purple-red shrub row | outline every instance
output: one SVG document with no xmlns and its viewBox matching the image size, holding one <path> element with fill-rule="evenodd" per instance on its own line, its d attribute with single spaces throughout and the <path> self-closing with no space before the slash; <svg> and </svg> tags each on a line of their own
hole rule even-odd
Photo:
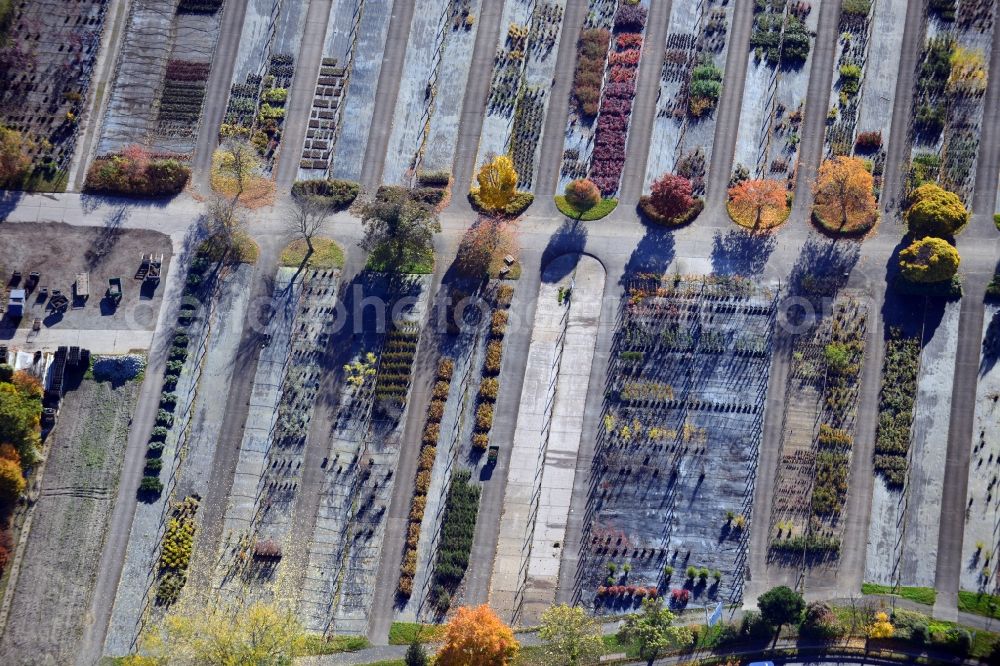
<svg viewBox="0 0 1000 666">
<path fill-rule="evenodd" d="M 636 88 L 636 78 L 643 40 L 642 32 L 647 14 L 645 7 L 638 5 L 621 5 L 615 20 L 616 50 L 608 55 L 608 82 L 605 86 L 600 105 L 600 115 L 595 132 L 595 148 L 592 154 L 589 177 L 601 190 L 603 197 L 612 196 L 617 192 L 624 163 L 629 120 Z"/>
<path fill-rule="evenodd" d="M 623 32 L 639 33 L 643 31 L 647 16 L 647 9 L 641 5 L 632 5 L 622 4 L 619 9 L 615 19 L 615 30 Z"/>
<path fill-rule="evenodd" d="M 647 587 L 630 585 L 626 586 L 619 585 L 617 586 L 600 586 L 597 590 L 597 596 L 602 597 L 609 596 L 613 597 L 634 596 L 640 598 L 648 597 L 655 598 L 659 595 L 657 587 Z"/>
<path fill-rule="evenodd" d="M 168 60 L 166 70 L 166 80 L 173 81 L 207 81 L 209 75 L 211 63 L 196 62 L 181 60 Z"/>
</svg>

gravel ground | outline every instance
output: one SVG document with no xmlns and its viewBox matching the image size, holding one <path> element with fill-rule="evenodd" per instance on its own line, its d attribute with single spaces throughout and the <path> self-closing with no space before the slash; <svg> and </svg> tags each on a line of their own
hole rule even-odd
<svg viewBox="0 0 1000 666">
<path fill-rule="evenodd" d="M 110 383 L 85 380 L 78 387 L 67 392 L 61 407 L 58 421 L 47 441 L 46 471 L 33 513 L 32 524 L 4 634 L 0 640 L 0 662 L 8 664 L 66 664 L 72 661 L 81 636 L 96 574 L 93 563 L 99 558 L 118 483 L 120 467 L 139 383 L 132 381 L 114 388 Z"/>
<path fill-rule="evenodd" d="M 39 287 L 47 286 L 50 292 L 57 289 L 72 298 L 76 273 L 90 272 L 91 296 L 82 309 L 70 308 L 60 316 L 45 310 L 46 302 L 30 296 L 28 313 L 19 323 L 22 328 L 30 327 L 34 317 L 42 318 L 45 329 L 107 330 L 112 329 L 135 330 L 153 330 L 162 300 L 163 289 L 159 288 L 151 294 L 140 290 L 141 283 L 133 279 L 143 253 L 163 254 L 162 276 L 166 276 L 170 265 L 171 243 L 168 236 L 152 231 L 120 229 L 130 214 L 123 209 L 109 214 L 104 227 L 74 227 L 59 223 L 44 223 L 0 226 L 0 265 L 7 273 L 0 278 L 5 286 L 14 270 L 22 271 L 22 284 L 33 270 L 40 273 Z M 103 299 L 109 277 L 120 276 L 123 281 L 123 298 L 117 309 L 109 309 Z M 0 342 L 11 337 L 13 321 L 4 320 L 0 322 Z"/>
<path fill-rule="evenodd" d="M 972 447 L 972 462 L 970 466 L 966 524 L 962 552 L 961 589 L 977 591 L 985 585 L 982 575 L 983 566 L 995 567 L 992 557 L 988 566 L 985 561 L 985 552 L 998 553 L 996 526 L 1000 523 L 1000 492 L 996 492 L 997 468 L 1000 464 L 1000 419 L 997 412 L 1000 393 L 1000 367 L 997 363 L 996 341 L 1000 335 L 1000 307 L 987 304 L 984 320 L 984 340 L 977 389 Z M 982 551 L 977 547 L 978 542 L 984 545 Z"/>
<path fill-rule="evenodd" d="M 960 302 L 945 305 L 942 311 L 929 307 L 924 320 L 924 336 L 910 444 L 909 468 L 905 492 L 887 487 L 881 476 L 875 477 L 865 574 L 865 580 L 874 583 L 932 587 L 934 583 L 938 541 L 938 534 L 947 436 L 950 418 L 951 392 L 957 339 Z M 922 321 L 911 316 L 908 327 L 919 333 Z"/>
<path fill-rule="evenodd" d="M 682 81 L 668 81 L 661 78 L 657 107 L 657 113 L 652 132 L 643 191 L 648 193 L 652 181 L 663 174 L 676 172 L 676 161 L 682 156 L 699 150 L 705 154 L 705 174 L 707 175 L 711 160 L 716 124 L 715 112 L 693 121 L 686 112 L 680 120 L 669 113 L 682 87 Z M 723 47 L 712 53 L 712 61 L 721 71 L 725 72 L 729 48 L 728 34 L 731 30 L 735 3 L 715 1 L 698 3 L 672 2 L 667 45 L 683 40 L 689 40 L 693 43 L 711 11 L 720 8 L 725 11 L 727 32 Z"/>
</svg>

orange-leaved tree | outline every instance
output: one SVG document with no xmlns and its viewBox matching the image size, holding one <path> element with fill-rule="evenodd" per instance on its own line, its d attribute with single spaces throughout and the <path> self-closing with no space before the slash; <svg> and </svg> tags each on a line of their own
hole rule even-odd
<svg viewBox="0 0 1000 666">
<path fill-rule="evenodd" d="M 437 653 L 436 666 L 507 666 L 516 658 L 520 647 L 509 627 L 501 621 L 488 605 L 484 604 L 475 608 L 461 607 L 446 627 L 445 643 Z"/>
<path fill-rule="evenodd" d="M 729 189 L 729 198 L 727 208 L 731 218 L 739 225 L 753 229 L 765 229 L 777 226 L 787 219 L 789 209 L 784 182 L 772 179 L 759 179 L 755 180 L 745 180 Z"/>
<path fill-rule="evenodd" d="M 816 221 L 829 231 L 841 233 L 849 233 L 868 230 L 874 225 L 877 219 L 877 203 L 873 194 L 874 181 L 863 160 L 857 157 L 839 156 L 824 161 L 820 167 L 817 180 L 813 187 L 814 197 L 813 213 Z"/>
<path fill-rule="evenodd" d="M 509 223 L 501 219 L 489 218 L 482 218 L 466 231 L 461 241 L 455 261 L 455 268 L 463 275 L 474 278 L 483 278 L 490 270 L 491 266 L 496 266 L 504 256 L 517 254 L 517 244 L 513 228 Z"/>
</svg>

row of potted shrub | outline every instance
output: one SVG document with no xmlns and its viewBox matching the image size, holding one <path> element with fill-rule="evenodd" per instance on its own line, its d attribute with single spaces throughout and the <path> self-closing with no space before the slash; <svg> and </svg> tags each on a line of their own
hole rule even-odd
<svg viewBox="0 0 1000 666">
<path fill-rule="evenodd" d="M 178 330 L 173 335 L 164 372 L 164 377 L 155 424 L 151 432 L 147 448 L 145 465 L 139 487 L 138 496 L 140 500 L 150 502 L 155 500 L 162 493 L 163 485 L 159 477 L 163 464 L 161 458 L 168 432 L 174 425 L 174 412 L 177 402 L 175 390 L 180 373 L 188 356 L 189 337 L 185 331 L 193 319 L 195 309 L 200 301 L 191 297 L 203 281 L 208 262 L 203 257 L 196 257 L 189 268 L 181 310 L 178 317 Z"/>
<path fill-rule="evenodd" d="M 174 506 L 163 537 L 158 565 L 159 579 L 156 592 L 156 600 L 158 604 L 171 604 L 177 600 L 186 581 L 186 576 L 193 548 L 193 541 L 196 529 L 195 517 L 199 504 L 197 497 L 189 496 Z"/>
<path fill-rule="evenodd" d="M 508 310 L 513 292 L 513 287 L 502 283 L 498 289 L 494 307 L 491 313 L 489 337 L 483 368 L 483 376 L 480 383 L 477 398 L 478 404 L 475 417 L 475 428 L 473 436 L 473 448 L 480 451 L 487 450 L 489 443 L 489 433 L 493 425 L 495 405 L 499 391 L 499 376 L 502 364 L 503 342 L 509 316 Z"/>
<path fill-rule="evenodd" d="M 420 331 L 416 326 L 396 326 L 388 335 L 385 347 L 381 356 L 381 361 L 375 389 L 376 399 L 393 403 L 401 407 L 405 404 L 410 381 L 413 359 L 415 355 Z"/>
<path fill-rule="evenodd" d="M 414 493 L 411 504 L 401 573 L 397 588 L 400 595 L 408 597 L 412 594 L 413 579 L 416 571 L 417 550 L 422 522 L 426 505 L 426 497 L 430 483 L 430 478 L 436 455 L 436 450 L 440 434 L 440 428 L 454 370 L 454 361 L 448 357 L 439 362 L 432 396 L 422 437 Z"/>
<path fill-rule="evenodd" d="M 606 80 L 601 96 L 600 114 L 598 118 L 588 177 L 600 188 L 603 196 L 609 197 L 617 193 L 625 161 L 626 144 L 640 58 L 647 10 L 641 5 L 621 5 L 615 23 L 615 50 L 609 54 Z"/>
</svg>

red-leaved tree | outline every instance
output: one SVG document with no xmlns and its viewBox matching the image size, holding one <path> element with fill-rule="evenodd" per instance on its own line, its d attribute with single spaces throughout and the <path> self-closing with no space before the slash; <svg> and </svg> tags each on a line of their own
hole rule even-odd
<svg viewBox="0 0 1000 666">
<path fill-rule="evenodd" d="M 657 213 L 666 218 L 675 218 L 690 210 L 694 203 L 692 183 L 688 178 L 668 173 L 663 175 L 652 183 L 651 190 L 650 202 Z"/>
</svg>

